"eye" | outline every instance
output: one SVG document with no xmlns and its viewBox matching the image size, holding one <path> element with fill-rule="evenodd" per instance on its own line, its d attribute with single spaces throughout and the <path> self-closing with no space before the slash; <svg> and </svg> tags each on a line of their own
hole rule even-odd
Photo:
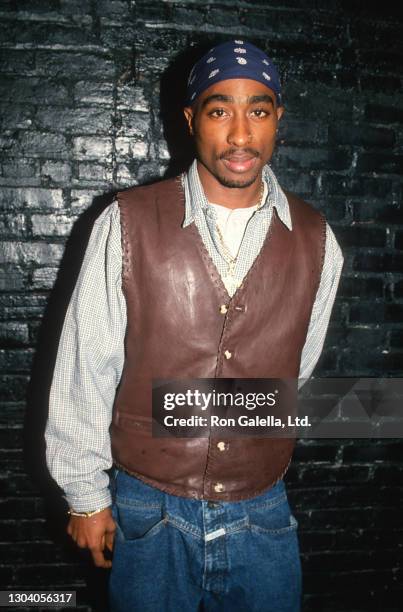
<svg viewBox="0 0 403 612">
<path fill-rule="evenodd" d="M 254 109 L 252 112 L 253 115 L 258 118 L 263 118 L 269 115 L 269 113 L 267 110 L 263 109 Z"/>
<path fill-rule="evenodd" d="M 208 115 L 212 117 L 219 118 L 223 117 L 226 115 L 226 111 L 224 109 L 220 108 L 216 108 L 209 112 Z"/>
</svg>

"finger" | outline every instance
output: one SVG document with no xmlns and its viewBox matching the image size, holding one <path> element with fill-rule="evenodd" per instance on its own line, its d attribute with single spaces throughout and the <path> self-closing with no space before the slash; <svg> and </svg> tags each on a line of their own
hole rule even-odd
<svg viewBox="0 0 403 612">
<path fill-rule="evenodd" d="M 108 525 L 107 531 L 115 531 L 117 526 L 117 522 L 111 516 L 111 519 Z"/>
<path fill-rule="evenodd" d="M 105 540 L 105 544 L 108 549 L 112 552 L 113 550 L 113 546 L 114 542 L 115 532 L 109 532 L 111 533 L 106 533 Z"/>
<path fill-rule="evenodd" d="M 93 558 L 94 564 L 98 567 L 108 568 L 112 566 L 111 561 L 106 560 L 102 551 L 103 550 L 96 549 L 92 549 L 91 552 Z"/>
</svg>

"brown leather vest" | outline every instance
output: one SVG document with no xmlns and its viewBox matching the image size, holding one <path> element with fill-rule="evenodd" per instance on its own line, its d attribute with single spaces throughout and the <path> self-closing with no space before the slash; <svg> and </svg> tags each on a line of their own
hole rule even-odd
<svg viewBox="0 0 403 612">
<path fill-rule="evenodd" d="M 226 440 L 225 449 L 212 438 L 157 438 L 151 436 L 151 379 L 200 378 L 297 378 L 311 313 L 320 278 L 324 255 L 326 230 L 324 217 L 305 202 L 287 192 L 293 227 L 290 232 L 274 213 L 263 247 L 236 293 L 231 299 L 194 223 L 183 229 L 184 195 L 179 177 L 147 186 L 132 188 L 118 194 L 122 229 L 123 263 L 122 283 L 127 306 L 127 325 L 124 368 L 115 400 L 111 430 L 112 457 L 117 465 L 149 484 L 174 495 L 212 500 L 235 501 L 256 496 L 276 483 L 288 468 L 295 443 L 294 439 L 248 437 Z M 226 313 L 221 312 L 224 303 L 228 308 Z"/>
</svg>

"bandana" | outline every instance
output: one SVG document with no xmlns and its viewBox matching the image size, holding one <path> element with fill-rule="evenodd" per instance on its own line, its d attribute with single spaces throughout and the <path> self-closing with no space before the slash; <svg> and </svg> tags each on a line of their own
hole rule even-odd
<svg viewBox="0 0 403 612">
<path fill-rule="evenodd" d="M 241 78 L 254 80 L 262 83 L 274 91 L 276 95 L 277 105 L 281 105 L 281 85 L 277 69 L 268 56 L 261 50 L 250 43 L 242 40 L 234 40 L 219 45 L 211 49 L 193 66 L 188 80 L 186 106 L 192 105 L 198 96 L 211 85 L 224 80 Z"/>
</svg>

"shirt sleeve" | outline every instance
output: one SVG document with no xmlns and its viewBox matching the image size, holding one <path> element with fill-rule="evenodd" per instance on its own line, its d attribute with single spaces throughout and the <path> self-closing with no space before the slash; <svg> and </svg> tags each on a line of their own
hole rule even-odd
<svg viewBox="0 0 403 612">
<path fill-rule="evenodd" d="M 328 224 L 326 224 L 326 235 L 325 254 L 320 282 L 313 307 L 312 311 L 306 339 L 302 352 L 299 376 L 300 381 L 299 386 L 303 384 L 303 379 L 309 378 L 313 371 L 321 354 L 340 278 L 344 260 L 342 253 L 332 230 Z"/>
<path fill-rule="evenodd" d="M 121 287 L 122 256 L 119 208 L 117 202 L 112 202 L 95 221 L 78 278 L 66 313 L 59 344 L 49 400 L 49 413 L 45 431 L 47 465 L 52 476 L 63 490 L 69 506 L 78 511 L 88 511 L 110 506 L 109 477 L 105 472 L 112 464 L 109 428 L 111 421 L 114 398 L 121 375 L 124 361 L 124 338 L 126 326 L 126 306 Z"/>
</svg>

